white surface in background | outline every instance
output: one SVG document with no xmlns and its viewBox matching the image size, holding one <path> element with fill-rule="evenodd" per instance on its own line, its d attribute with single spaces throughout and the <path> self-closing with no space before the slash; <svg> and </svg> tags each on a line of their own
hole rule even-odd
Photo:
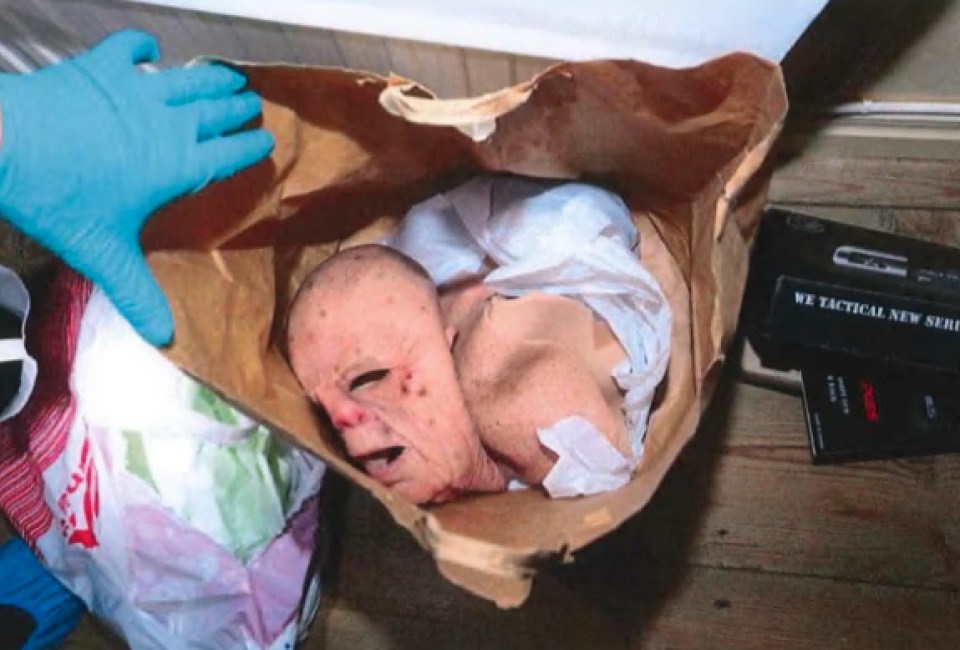
<svg viewBox="0 0 960 650">
<path fill-rule="evenodd" d="M 572 60 L 596 58 L 633 58 L 668 66 L 689 66 L 734 50 L 748 51 L 779 62 L 828 0 L 561 0 L 475 0 L 471 2 L 440 0 L 150 0 L 147 3 L 271 21 L 518 54 Z"/>
</svg>

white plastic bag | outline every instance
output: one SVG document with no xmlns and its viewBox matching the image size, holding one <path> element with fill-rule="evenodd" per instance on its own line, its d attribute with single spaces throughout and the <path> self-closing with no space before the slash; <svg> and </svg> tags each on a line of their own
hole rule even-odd
<svg viewBox="0 0 960 650">
<path fill-rule="evenodd" d="M 318 496 L 325 464 L 270 433 L 176 369 L 133 331 L 98 290 L 93 292 L 83 314 L 70 381 L 73 408 L 63 411 L 66 430 L 61 451 L 43 466 L 43 498 L 56 523 L 34 542 L 49 569 L 134 648 L 177 649 L 292 648 L 318 606 L 319 576 L 307 574 L 319 518 Z"/>
</svg>

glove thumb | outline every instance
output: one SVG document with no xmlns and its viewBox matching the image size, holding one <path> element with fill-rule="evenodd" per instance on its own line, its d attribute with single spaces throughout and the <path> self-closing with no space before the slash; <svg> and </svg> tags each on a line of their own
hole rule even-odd
<svg viewBox="0 0 960 650">
<path fill-rule="evenodd" d="M 169 344 L 173 337 L 174 328 L 173 317 L 167 301 L 159 285 L 153 276 L 138 244 L 131 242 L 117 247 L 112 253 L 109 272 L 91 273 L 91 279 L 98 284 L 116 308 L 145 340 L 155 346 L 163 346 Z"/>
</svg>

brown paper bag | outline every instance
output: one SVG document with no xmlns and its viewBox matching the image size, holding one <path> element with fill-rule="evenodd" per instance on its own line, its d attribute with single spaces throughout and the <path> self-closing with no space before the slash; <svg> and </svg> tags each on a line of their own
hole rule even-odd
<svg viewBox="0 0 960 650">
<path fill-rule="evenodd" d="M 407 80 L 339 70 L 283 66 L 241 66 L 253 88 L 265 98 L 264 123 L 276 136 L 277 146 L 270 160 L 172 205 L 150 222 L 143 236 L 150 263 L 172 304 L 177 335 L 168 357 L 256 417 L 287 434 L 374 495 L 434 558 L 446 578 L 503 606 L 517 606 L 527 597 L 535 568 L 548 559 L 568 559 L 578 549 L 608 532 L 643 507 L 696 426 L 741 304 L 749 246 L 764 196 L 766 174 L 756 174 L 778 131 L 787 107 L 780 69 L 753 56 L 734 54 L 691 69 L 671 70 L 635 62 L 607 61 L 559 64 L 529 82 L 475 99 L 440 101 Z M 641 258 L 661 284 L 673 308 L 672 357 L 647 433 L 645 454 L 631 483 L 615 492 L 580 499 L 550 500 L 537 490 L 471 497 L 437 507 L 421 508 L 394 495 L 348 463 L 303 396 L 277 347 L 291 294 L 307 270 L 340 247 L 370 241 L 386 233 L 410 206 L 479 173 L 490 170 L 594 182 L 623 196 L 641 233 Z"/>
</svg>

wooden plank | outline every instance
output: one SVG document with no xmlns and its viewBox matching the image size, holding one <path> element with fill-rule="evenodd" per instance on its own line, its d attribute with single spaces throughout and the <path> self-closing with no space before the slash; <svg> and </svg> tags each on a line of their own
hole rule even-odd
<svg viewBox="0 0 960 650">
<path fill-rule="evenodd" d="M 960 211 L 935 211 L 913 210 L 911 211 L 898 211 L 896 215 L 894 231 L 897 234 L 951 246 L 960 247 Z"/>
<path fill-rule="evenodd" d="M 345 66 L 350 69 L 367 71 L 385 75 L 391 72 L 391 63 L 384 39 L 344 32 L 333 32 L 332 36 L 336 47 Z"/>
<path fill-rule="evenodd" d="M 286 31 L 282 25 L 271 23 L 247 20 L 234 20 L 229 22 L 236 31 L 238 37 L 249 56 L 251 61 L 262 63 L 275 63 L 296 62 L 296 56 L 286 37 Z"/>
<path fill-rule="evenodd" d="M 466 73 L 468 95 L 474 96 L 493 91 L 509 86 L 514 83 L 511 70 L 511 56 L 506 54 L 473 50 L 463 50 Z"/>
<path fill-rule="evenodd" d="M 400 75 L 416 81 L 442 98 L 465 97 L 469 95 L 464 55 L 460 48 L 394 39 L 385 39 L 384 43 L 390 59 L 392 71 Z"/>
<path fill-rule="evenodd" d="M 738 383 L 717 400 L 712 422 L 701 428 L 693 442 L 646 509 L 624 527 L 654 556 L 673 555 L 678 544 L 685 546 L 682 562 L 699 565 L 806 575 L 865 582 L 960 590 L 960 461 L 960 456 L 954 455 L 816 467 L 811 463 L 800 397 Z"/>
<path fill-rule="evenodd" d="M 723 458 L 718 468 L 718 478 L 702 523 L 691 543 L 689 562 L 715 566 L 759 569 L 781 573 L 795 573 L 889 584 L 960 588 L 960 527 L 956 522 L 957 498 L 945 503 L 937 498 L 951 488 L 931 488 L 931 483 L 950 484 L 955 492 L 960 486 L 960 473 L 954 468 L 940 472 L 937 461 L 902 461 L 891 463 L 870 463 L 871 467 L 815 468 L 808 466 L 806 448 L 776 450 L 762 444 L 741 447 Z M 784 467 L 770 468 L 775 463 Z"/>
<path fill-rule="evenodd" d="M 914 590 L 740 571 L 728 571 L 704 568 L 691 570 L 682 577 L 660 611 L 640 629 L 632 646 L 636 648 L 672 648 L 697 649 L 736 648 L 740 650 L 849 648 L 894 649 L 950 649 L 960 646 L 960 597 L 954 592 Z M 641 601 L 631 604 L 640 617 L 649 606 Z"/>
<path fill-rule="evenodd" d="M 649 556 L 641 546 L 614 553 L 605 539 L 573 566 L 560 567 L 539 578 L 531 599 L 518 610 L 502 611 L 466 595 L 442 581 L 419 560 L 406 556 L 388 543 L 371 563 L 358 558 L 351 560 L 337 596 L 328 600 L 306 648 L 611 648 L 636 647 L 717 648 L 736 647 L 761 648 L 950 648 L 960 641 L 956 609 L 959 604 L 957 592 L 876 585 L 753 571 L 681 566 Z"/>
<path fill-rule="evenodd" d="M 323 622 L 313 628 L 314 639 L 304 647 L 308 650 L 323 648 L 346 648 L 351 641 L 361 648 L 393 647 L 428 648 L 628 648 L 628 626 L 609 611 L 603 611 L 599 603 L 591 605 L 569 589 L 559 587 L 550 594 L 552 599 L 541 598 L 518 610 L 502 611 L 489 604 L 481 611 L 465 609 L 439 615 L 425 607 L 416 613 L 392 613 L 379 601 L 351 601 L 349 606 L 333 608 Z M 412 596 L 417 602 L 421 593 L 417 592 Z"/>
<path fill-rule="evenodd" d="M 344 62 L 335 42 L 332 31 L 304 27 L 286 26 L 285 33 L 297 60 L 302 64 L 311 65 L 336 66 L 340 67 L 344 66 Z"/>
<path fill-rule="evenodd" d="M 545 606 L 532 614 L 533 603 L 516 612 L 493 611 L 482 614 L 439 620 L 424 616 L 398 615 L 376 611 L 366 603 L 354 602 L 355 607 L 333 610 L 302 647 L 306 650 L 384 650 L 396 648 L 478 649 L 601 648 L 674 648 L 695 649 L 740 648 L 777 649 L 826 648 L 916 649 L 954 648 L 960 640 L 956 594 L 918 591 L 694 567 L 675 583 L 654 571 L 643 578 L 644 589 L 632 599 L 610 604 L 611 597 L 601 600 L 611 608 L 604 613 L 605 623 L 598 630 L 589 619 L 601 607 L 582 598 L 557 611 Z"/>
<path fill-rule="evenodd" d="M 542 58 L 523 56 L 515 56 L 511 58 L 512 75 L 514 84 L 522 83 L 531 79 L 547 68 L 556 63 L 556 61 Z"/>
<path fill-rule="evenodd" d="M 36 5 L 43 7 L 47 15 L 53 18 L 52 25 L 68 25 L 76 33 L 79 49 L 85 49 L 93 46 L 112 31 L 111 26 L 103 23 L 97 13 L 89 10 L 89 6 L 72 0 L 61 2 L 54 2 L 54 0 L 33 0 Z"/>
<path fill-rule="evenodd" d="M 199 55 L 211 53 L 212 46 L 196 39 L 189 29 L 184 26 L 183 18 L 186 12 L 171 10 L 167 8 L 134 6 L 128 3 L 116 3 L 112 5 L 101 4 L 89 6 L 86 10 L 92 12 L 111 32 L 129 28 L 147 31 L 156 36 L 159 44 L 161 56 L 159 63 L 161 67 L 181 65 Z"/>
<path fill-rule="evenodd" d="M 796 205 L 824 205 L 857 207 L 880 206 L 895 208 L 960 209 L 960 162 L 910 159 L 874 158 L 809 158 L 801 156 L 785 162 L 774 173 L 770 189 L 770 200 L 777 203 Z"/>
<path fill-rule="evenodd" d="M 241 38 L 235 27 L 235 23 L 228 23 L 223 17 L 199 12 L 179 12 L 183 30 L 187 32 L 192 40 L 202 48 L 204 54 L 233 60 L 248 61 L 252 58 L 245 44 L 245 40 Z"/>
<path fill-rule="evenodd" d="M 460 617 L 440 620 L 416 616 L 383 614 L 366 610 L 338 609 L 330 613 L 324 624 L 315 627 L 310 637 L 300 650 L 391 650 L 400 648 L 468 650 L 511 649 L 537 650 L 547 648 L 552 650 L 581 649 L 627 650 L 630 641 L 621 634 L 613 633 L 607 628 L 595 629 L 589 625 L 581 625 L 584 621 L 580 615 L 566 611 L 563 616 L 551 617 L 559 625 L 551 625 L 542 619 L 532 625 L 529 618 L 518 612 L 492 611 L 482 616 Z"/>
<path fill-rule="evenodd" d="M 38 67 L 47 65 L 60 58 L 71 56 L 85 49 L 85 44 L 78 35 L 74 26 L 64 21 L 48 3 L 31 0 L 12 6 L 5 6 L 0 19 L 0 38 L 6 48 L 11 48 L 24 54 Z M 36 34 L 43 34 L 45 38 L 37 39 Z"/>
<path fill-rule="evenodd" d="M 633 647 L 719 648 L 732 647 L 763 648 L 951 648 L 960 642 L 957 591 L 891 586 L 749 570 L 684 565 L 682 540 L 673 540 L 678 552 L 660 554 L 636 539 L 636 532 L 618 532 L 588 548 L 574 565 L 554 568 L 538 578 L 531 599 L 518 610 L 502 611 L 467 595 L 440 579 L 418 548 L 396 543 L 396 530 L 382 530 L 379 539 L 350 539 L 337 595 L 329 597 L 306 648 L 398 648 L 409 647 L 454 648 L 621 648 L 631 641 Z"/>
</svg>

